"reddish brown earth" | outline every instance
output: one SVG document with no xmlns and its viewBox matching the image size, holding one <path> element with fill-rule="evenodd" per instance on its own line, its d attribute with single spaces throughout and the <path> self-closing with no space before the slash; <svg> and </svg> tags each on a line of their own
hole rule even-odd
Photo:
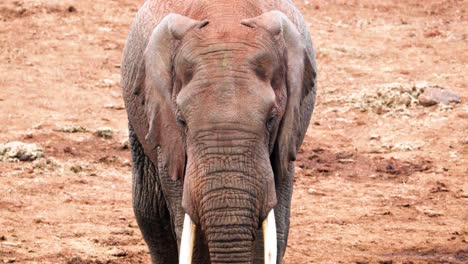
<svg viewBox="0 0 468 264">
<path fill-rule="evenodd" d="M 468 263 L 468 96 L 467 84 L 468 62 L 468 2 L 452 0 L 370 1 L 296 1 L 309 24 L 316 48 L 320 73 L 317 106 L 297 164 L 290 237 L 284 263 Z M 1 0 L 0 7 L 0 142 L 19 141 L 39 144 L 44 150 L 46 158 L 33 162 L 0 162 L 0 261 L 9 263 L 149 263 L 149 256 L 134 219 L 131 204 L 129 151 L 121 148 L 121 141 L 127 137 L 127 123 L 119 83 L 119 64 L 129 24 L 142 1 L 120 0 L 107 1 Z M 448 107 L 412 105 L 399 110 L 390 107 L 375 111 L 362 104 L 364 93 L 375 93 L 376 89 L 392 83 L 413 84 L 420 81 L 447 88 L 459 94 L 462 102 Z M 115 133 L 111 139 L 100 138 L 89 132 L 71 133 L 59 132 L 59 128 L 83 126 L 91 131 L 103 126 L 111 127 Z"/>
</svg>

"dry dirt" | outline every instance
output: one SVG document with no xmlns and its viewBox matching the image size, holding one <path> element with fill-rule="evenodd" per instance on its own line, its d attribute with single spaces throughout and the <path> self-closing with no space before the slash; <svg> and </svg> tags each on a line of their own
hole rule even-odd
<svg viewBox="0 0 468 264">
<path fill-rule="evenodd" d="M 317 106 L 297 163 L 290 236 L 285 263 L 468 263 L 468 103 L 467 77 L 468 69 L 468 2 L 452 0 L 370 1 L 295 1 L 305 16 L 315 43 L 320 73 Z M 122 148 L 121 141 L 127 137 L 127 122 L 119 85 L 119 63 L 130 22 L 142 0 L 75 1 L 45 0 L 1 0 L 0 8 L 0 144 L 13 141 L 38 144 L 43 150 L 44 158 L 31 162 L 0 161 L 0 263 L 149 263 L 149 256 L 134 219 L 131 204 L 131 179 L 128 149 Z M 372 104 L 379 103 L 378 98 L 386 96 L 385 86 L 411 86 L 424 85 L 445 87 L 461 95 L 461 103 L 449 106 L 422 107 L 416 104 L 371 106 L 365 96 L 374 93 Z M 102 127 L 111 127 L 112 137 L 99 137 L 93 132 Z"/>
</svg>

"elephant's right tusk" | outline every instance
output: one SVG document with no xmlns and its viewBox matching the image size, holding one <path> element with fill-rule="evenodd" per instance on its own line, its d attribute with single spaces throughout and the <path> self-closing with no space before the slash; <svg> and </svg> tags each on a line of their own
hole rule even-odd
<svg viewBox="0 0 468 264">
<path fill-rule="evenodd" d="M 195 237 L 196 226 L 193 222 L 188 214 L 185 214 L 185 215 L 182 234 L 181 241 L 179 257 L 179 264 L 190 264 L 192 263 L 192 259 Z"/>
<path fill-rule="evenodd" d="M 273 208 L 269 213 L 267 217 L 262 224 L 264 244 L 264 258 L 265 264 L 276 264 L 277 256 L 277 236 L 274 211 Z"/>
</svg>

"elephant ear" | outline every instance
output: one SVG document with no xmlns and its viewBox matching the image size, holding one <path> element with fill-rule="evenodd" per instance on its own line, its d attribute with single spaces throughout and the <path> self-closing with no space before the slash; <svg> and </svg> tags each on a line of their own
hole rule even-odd
<svg viewBox="0 0 468 264">
<path fill-rule="evenodd" d="M 302 28 L 302 35 L 295 25 L 284 13 L 275 10 L 267 12 L 257 17 L 241 21 L 242 24 L 251 27 L 261 27 L 270 33 L 274 36 L 279 36 L 284 42 L 286 56 L 285 61 L 287 68 L 286 80 L 287 94 L 287 105 L 281 121 L 273 150 L 271 155 L 272 165 L 277 181 L 291 181 L 289 171 L 295 169 L 290 166 L 295 159 L 298 151 L 303 141 L 315 103 L 316 85 L 317 70 L 315 60 L 315 56 L 309 34 L 305 27 Z"/>
<path fill-rule="evenodd" d="M 137 20 L 132 27 L 124 54 L 122 66 L 122 83 L 124 91 L 124 97 L 128 114 L 130 126 L 134 129 L 145 153 L 159 169 L 166 170 L 174 181 L 183 177 L 185 163 L 185 151 L 182 131 L 176 122 L 175 111 L 175 105 L 173 99 L 173 85 L 172 60 L 176 41 L 182 39 L 187 32 L 196 27 L 200 28 L 207 24 L 207 21 L 199 21 L 177 14 L 167 14 L 150 34 L 144 30 L 145 22 Z"/>
</svg>

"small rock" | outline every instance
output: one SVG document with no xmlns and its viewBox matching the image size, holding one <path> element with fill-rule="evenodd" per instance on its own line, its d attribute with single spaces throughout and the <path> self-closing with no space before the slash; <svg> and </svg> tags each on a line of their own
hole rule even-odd
<svg viewBox="0 0 468 264">
<path fill-rule="evenodd" d="M 308 192 L 308 194 L 321 196 L 325 196 L 325 194 L 321 192 L 319 192 L 316 190 L 312 188 L 309 188 L 307 192 Z"/>
<path fill-rule="evenodd" d="M 55 129 L 55 131 L 57 131 L 67 133 L 82 133 L 89 132 L 89 130 L 84 127 L 80 126 L 73 127 L 73 126 L 71 127 L 63 127 Z"/>
<path fill-rule="evenodd" d="M 381 264 L 393 264 L 394 263 L 393 260 L 382 260 L 377 263 Z"/>
<path fill-rule="evenodd" d="M 43 128 L 43 124 L 41 123 L 35 125 L 34 124 L 33 129 L 37 129 L 38 130 Z"/>
<path fill-rule="evenodd" d="M 34 169 L 41 170 L 50 170 L 52 171 L 60 167 L 60 163 L 58 161 L 51 157 L 47 158 L 42 158 L 35 161 L 34 160 L 33 167 Z"/>
<path fill-rule="evenodd" d="M 73 149 L 71 147 L 67 146 L 63 148 L 63 151 L 64 153 L 73 154 Z"/>
<path fill-rule="evenodd" d="M 429 208 L 423 207 L 417 207 L 416 209 L 421 212 L 430 217 L 438 217 L 444 215 L 441 213 L 436 211 Z"/>
<path fill-rule="evenodd" d="M 67 11 L 71 13 L 77 12 L 76 6 L 75 8 L 73 5 L 69 5 L 71 6 L 68 6 Z"/>
<path fill-rule="evenodd" d="M 459 198 L 468 198 L 468 189 L 459 189 L 457 192 L 456 197 Z"/>
<path fill-rule="evenodd" d="M 83 171 L 83 167 L 80 165 L 74 165 L 70 167 L 70 170 L 75 173 L 79 173 L 79 172 Z"/>
<path fill-rule="evenodd" d="M 111 32 L 112 30 L 112 28 L 106 27 L 99 27 L 98 30 L 104 32 Z M 106 79 L 103 81 L 108 80 L 110 79 Z"/>
<path fill-rule="evenodd" d="M 460 97 L 456 94 L 453 92 L 449 90 L 437 87 L 429 87 L 425 89 L 423 93 L 419 95 L 418 99 L 420 104 L 424 106 L 430 106 L 438 104 L 443 104 L 447 105 L 451 103 L 459 103 L 460 101 Z"/>
<path fill-rule="evenodd" d="M 4 260 L 3 258 L 3 263 L 12 263 L 16 262 L 16 258 L 5 258 Z"/>
<path fill-rule="evenodd" d="M 113 137 L 113 132 L 112 128 L 106 127 L 101 127 L 96 130 L 95 135 L 102 138 L 106 138 L 108 139 Z"/>
<path fill-rule="evenodd" d="M 355 261 L 355 264 L 369 264 L 369 261 L 365 260 L 359 260 Z"/>
<path fill-rule="evenodd" d="M 112 156 L 104 156 L 98 159 L 99 162 L 107 164 L 114 163 L 118 161 L 119 159 L 120 158 L 114 155 Z"/>
<path fill-rule="evenodd" d="M 34 136 L 32 132 L 27 132 L 27 133 L 23 135 L 23 139 L 32 139 Z"/>
<path fill-rule="evenodd" d="M 349 163 L 353 163 L 356 161 L 353 159 L 339 159 L 338 162 L 341 163 L 345 164 Z"/>
<path fill-rule="evenodd" d="M 116 82 L 110 79 L 105 79 L 103 80 L 104 84 L 105 84 L 109 86 L 112 86 L 116 84 Z"/>
<path fill-rule="evenodd" d="M 106 108 L 116 110 L 122 110 L 126 108 L 122 105 L 106 104 L 108 105 L 103 106 Z"/>
<path fill-rule="evenodd" d="M 352 153 L 340 152 L 336 154 L 336 158 L 339 159 L 348 159 L 353 157 L 355 155 Z"/>
<path fill-rule="evenodd" d="M 462 144 L 467 145 L 468 143 L 468 137 L 467 137 L 462 140 L 461 141 Z"/>
<path fill-rule="evenodd" d="M 442 35 L 442 33 L 437 29 L 431 29 L 433 30 L 429 30 L 423 33 L 423 36 L 426 38 L 431 38 L 436 37 Z"/>
<path fill-rule="evenodd" d="M 123 139 L 120 143 L 120 148 L 123 149 L 130 149 L 130 143 L 128 138 Z"/>
<path fill-rule="evenodd" d="M 448 188 L 447 188 L 446 184 L 442 183 L 444 182 L 437 181 L 434 187 L 433 186 L 430 190 L 431 193 L 445 192 L 449 192 Z"/>
<path fill-rule="evenodd" d="M 29 144 L 21 142 L 11 142 L 4 144 L 0 144 L 0 160 L 15 161 L 19 160 L 20 161 L 33 161 L 43 156 L 43 150 L 35 144 Z"/>
<path fill-rule="evenodd" d="M 129 254 L 124 251 L 119 249 L 114 248 L 114 249 L 109 250 L 109 252 L 108 253 L 113 256 L 118 257 L 124 257 L 128 255 Z"/>
<path fill-rule="evenodd" d="M 452 160 L 457 160 L 458 158 L 457 152 L 453 151 L 451 151 L 450 150 L 449 155 Z"/>
</svg>

